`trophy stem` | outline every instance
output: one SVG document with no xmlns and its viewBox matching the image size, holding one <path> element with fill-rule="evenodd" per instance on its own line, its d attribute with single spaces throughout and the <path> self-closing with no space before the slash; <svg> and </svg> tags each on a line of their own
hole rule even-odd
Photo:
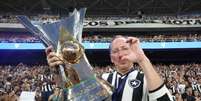
<svg viewBox="0 0 201 101">
<path fill-rule="evenodd" d="M 70 80 L 66 75 L 65 71 L 65 67 L 63 65 L 59 65 L 60 73 L 61 74 L 63 87 L 67 88 L 73 86 L 72 82 Z M 56 53 L 59 58 L 59 56 L 60 51 L 61 47 L 60 43 L 58 40 L 58 44 Z"/>
<path fill-rule="evenodd" d="M 69 78 L 66 77 L 65 71 L 63 66 L 61 65 L 59 65 L 60 72 L 62 79 L 63 84 L 64 82 L 64 87 L 68 87 L 67 88 L 73 85 L 71 81 L 70 82 Z"/>
</svg>

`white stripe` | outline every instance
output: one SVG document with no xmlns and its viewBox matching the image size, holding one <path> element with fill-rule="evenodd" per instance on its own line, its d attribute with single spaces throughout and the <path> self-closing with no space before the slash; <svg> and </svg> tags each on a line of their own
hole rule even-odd
<svg viewBox="0 0 201 101">
<path fill-rule="evenodd" d="M 193 82 L 192 85 L 191 85 L 193 90 L 196 90 L 196 86 Z"/>
<path fill-rule="evenodd" d="M 103 78 L 106 82 L 108 78 L 110 73 L 105 73 L 102 75 L 102 80 Z"/>
<path fill-rule="evenodd" d="M 156 91 L 152 93 L 149 93 L 149 101 L 157 101 L 157 99 L 161 97 L 166 94 L 167 94 L 171 101 L 173 101 L 173 100 L 172 96 L 164 84 L 163 87 Z"/>
<path fill-rule="evenodd" d="M 41 81 L 43 81 L 44 77 L 43 79 L 43 75 L 41 75 Z"/>
<path fill-rule="evenodd" d="M 145 75 L 143 81 L 144 81 L 143 88 L 143 92 L 142 101 L 148 101 L 147 96 L 148 98 L 148 95 L 147 82 Z"/>
<path fill-rule="evenodd" d="M 52 91 L 51 86 L 49 83 L 48 86 L 49 91 Z"/>
<path fill-rule="evenodd" d="M 197 84 L 197 89 L 200 94 L 201 94 L 201 85 Z"/>
<path fill-rule="evenodd" d="M 177 92 L 175 90 L 175 86 L 171 86 L 172 90 L 172 94 L 173 93 Z"/>
<path fill-rule="evenodd" d="M 119 85 L 119 80 L 121 77 L 121 76 L 117 74 L 116 79 L 116 83 L 115 81 L 116 85 L 115 84 L 116 88 L 117 89 Z"/>
<path fill-rule="evenodd" d="M 53 75 L 51 73 L 51 80 L 53 80 Z"/>
<path fill-rule="evenodd" d="M 44 88 L 42 84 L 42 91 L 44 91 Z"/>
<path fill-rule="evenodd" d="M 122 101 L 132 101 L 133 91 L 133 87 L 132 89 L 129 85 L 129 79 L 136 79 L 136 77 L 138 73 L 138 71 L 136 70 L 132 72 L 131 72 L 128 76 L 125 84 L 123 93 L 122 97 Z"/>
<path fill-rule="evenodd" d="M 116 70 L 113 74 L 112 81 L 112 86 L 115 87 L 115 82 L 117 73 Z"/>
<path fill-rule="evenodd" d="M 47 83 L 44 87 L 45 88 L 45 92 L 49 90 L 47 88 Z"/>
</svg>

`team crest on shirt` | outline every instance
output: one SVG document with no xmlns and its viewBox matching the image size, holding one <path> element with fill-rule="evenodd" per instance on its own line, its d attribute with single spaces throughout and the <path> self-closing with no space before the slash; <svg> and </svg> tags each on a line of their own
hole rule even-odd
<svg viewBox="0 0 201 101">
<path fill-rule="evenodd" d="M 141 81 L 136 79 L 131 79 L 133 80 L 129 80 L 129 82 L 128 82 L 130 86 L 130 87 L 135 88 L 139 87 L 141 83 Z"/>
</svg>

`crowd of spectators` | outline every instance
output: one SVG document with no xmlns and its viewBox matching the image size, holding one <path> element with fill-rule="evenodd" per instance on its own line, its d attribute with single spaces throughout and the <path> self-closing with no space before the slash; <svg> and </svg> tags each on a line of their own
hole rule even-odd
<svg viewBox="0 0 201 101">
<path fill-rule="evenodd" d="M 201 14 L 188 14 L 186 15 L 141 15 L 141 17 L 137 16 L 128 17 L 122 16 L 95 16 L 95 15 L 93 16 L 89 16 L 84 19 L 89 20 L 168 20 L 185 19 L 199 19 L 201 18 Z M 53 22 L 65 17 L 69 16 L 68 15 L 64 16 L 54 15 L 39 14 L 37 14 L 39 15 L 34 15 L 28 16 L 31 20 L 36 21 L 52 22 L 53 20 Z M 16 18 L 17 15 L 7 14 L 5 15 L 0 15 L 0 23 L 19 23 Z"/>
<path fill-rule="evenodd" d="M 152 35 L 148 34 L 142 35 L 136 34 L 138 35 L 134 34 L 133 35 L 134 37 L 138 37 L 139 38 L 141 42 L 190 42 L 201 41 L 201 34 L 178 34 L 174 33 L 176 34 L 170 34 L 172 35 L 168 34 L 167 35 L 165 34 L 156 34 Z M 83 36 L 83 43 L 97 43 L 101 42 L 104 43 L 108 43 L 112 40 L 113 36 L 106 36 L 105 34 L 103 35 L 92 35 L 88 36 L 85 34 L 87 36 Z M 111 35 L 113 34 L 109 34 L 107 35 Z"/>
<path fill-rule="evenodd" d="M 99 77 L 104 73 L 110 73 L 114 71 L 112 66 L 111 65 L 105 66 L 99 66 L 95 65 L 97 66 L 92 66 L 94 67 L 93 72 L 97 75 L 95 76 L 99 76 Z"/>
<path fill-rule="evenodd" d="M 5 66 L 0 66 L 0 101 L 15 101 L 19 100 L 19 97 L 22 91 L 36 92 L 36 101 L 45 101 L 49 98 L 50 99 L 59 94 L 60 88 L 58 88 L 55 82 L 54 76 L 50 71 L 48 66 L 46 65 L 41 65 L 29 66 L 21 63 L 16 66 L 7 65 Z M 175 100 L 176 101 L 200 101 L 201 99 L 201 64 L 198 64 L 192 63 L 190 64 L 155 64 L 154 66 L 159 74 L 164 79 L 165 83 L 169 89 Z M 109 66 L 94 66 L 93 70 L 96 75 L 100 76 L 104 73 L 110 73 L 114 71 L 114 67 L 111 65 L 107 65 Z M 133 66 L 137 69 L 141 70 L 138 65 Z"/>
<path fill-rule="evenodd" d="M 40 38 L 39 40 L 38 38 L 33 36 L 28 33 L 23 34 L 25 33 L 0 33 L 0 43 L 36 43 L 40 42 Z"/>
<path fill-rule="evenodd" d="M 192 42 L 201 41 L 201 34 L 181 34 L 183 33 L 179 34 L 175 33 L 176 34 L 142 34 L 144 35 L 137 34 L 133 34 L 134 37 L 138 37 L 139 38 L 141 42 Z M 0 43 L 37 43 L 41 42 L 39 38 L 33 36 L 28 33 L 22 34 L 24 33 L 0 33 Z M 113 38 L 112 33 L 108 33 L 108 35 L 92 35 L 88 35 L 85 33 L 84 32 L 82 42 L 85 43 L 109 43 L 112 39 Z"/>
<path fill-rule="evenodd" d="M 151 35 L 139 36 L 140 40 L 143 42 L 190 42 L 201 41 L 201 34 L 184 34 L 180 33 L 182 34 L 178 34 L 174 33 L 176 34 L 167 35 L 163 34 L 155 35 Z"/>
<path fill-rule="evenodd" d="M 52 94 L 52 92 L 56 85 L 53 76 L 49 71 L 49 69 L 47 65 L 28 66 L 21 63 L 16 66 L 7 65 L 5 66 L 0 66 L 0 101 L 18 101 L 19 99 L 19 97 L 22 91 L 36 92 L 36 96 L 35 96 L 37 100 L 35 101 L 45 101 L 48 99 L 47 97 Z M 44 100 L 45 98 L 46 100 Z"/>
<path fill-rule="evenodd" d="M 182 101 L 182 99 L 186 99 L 188 101 L 200 101 L 201 99 L 201 64 L 193 64 L 173 65 L 175 64 L 165 65 L 158 64 L 154 66 L 158 69 L 157 70 L 163 79 L 164 79 L 167 86 L 176 100 L 177 101 Z"/>
<path fill-rule="evenodd" d="M 57 15 L 44 15 L 40 14 L 42 15 L 32 16 L 28 16 L 31 20 L 36 21 L 41 21 L 45 23 L 50 22 L 54 22 L 60 19 L 61 17 Z M 0 15 L 0 23 L 19 23 L 16 17 L 18 15 Z"/>
<path fill-rule="evenodd" d="M 201 17 L 201 15 L 199 14 L 190 14 L 186 15 L 182 15 L 170 16 L 172 15 L 167 16 L 166 14 L 166 16 L 162 15 L 156 15 L 146 16 L 142 16 L 142 18 L 140 19 L 147 20 L 171 20 L 184 19 L 200 19 Z"/>
<path fill-rule="evenodd" d="M 30 16 L 29 18 L 33 21 L 37 21 L 45 23 L 50 23 L 55 22 L 61 19 L 61 17 L 57 15 L 39 15 L 37 16 Z"/>
<path fill-rule="evenodd" d="M 201 41 L 201 34 L 152 34 L 144 34 L 146 35 L 133 34 L 134 37 L 138 37 L 139 38 L 141 42 L 194 42 Z M 28 33 L 23 34 L 17 33 L 18 34 L 6 33 L 0 33 L 0 43 L 37 43 L 41 42 L 39 38 L 33 36 Z M 113 38 L 112 34 L 107 34 L 111 36 L 103 35 L 89 35 L 85 34 L 84 33 L 82 42 L 85 43 L 109 43 L 112 39 Z"/>
<path fill-rule="evenodd" d="M 142 15 L 129 17 L 121 16 L 94 16 L 86 17 L 86 20 L 170 20 L 185 19 L 200 19 L 201 17 L 201 15 L 199 14 L 187 14 L 185 15 Z"/>
<path fill-rule="evenodd" d="M 0 15 L 0 23 L 18 23 L 18 22 L 15 15 Z"/>
</svg>

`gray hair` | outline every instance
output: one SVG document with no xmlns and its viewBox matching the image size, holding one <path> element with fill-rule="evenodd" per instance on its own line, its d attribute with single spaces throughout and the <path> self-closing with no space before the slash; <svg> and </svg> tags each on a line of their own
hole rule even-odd
<svg viewBox="0 0 201 101">
<path fill-rule="evenodd" d="M 111 53 L 112 47 L 112 43 L 115 39 L 119 38 L 123 38 L 127 39 L 129 37 L 127 36 L 119 35 L 115 35 L 112 39 L 109 46 L 110 55 Z"/>
</svg>

